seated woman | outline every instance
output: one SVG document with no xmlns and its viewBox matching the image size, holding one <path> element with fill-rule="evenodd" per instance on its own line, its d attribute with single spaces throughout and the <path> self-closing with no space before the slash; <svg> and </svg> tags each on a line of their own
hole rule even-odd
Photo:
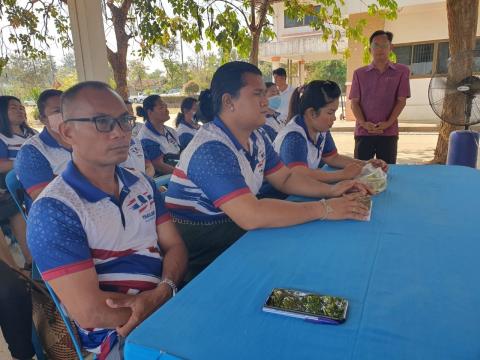
<svg viewBox="0 0 480 360">
<path fill-rule="evenodd" d="M 266 82 L 265 85 L 267 90 L 266 94 L 268 99 L 268 111 L 265 116 L 266 121 L 262 128 L 267 133 L 268 137 L 272 143 L 275 139 L 278 133 L 285 125 L 279 118 L 280 113 L 276 110 L 281 106 L 281 98 L 279 95 L 279 91 L 276 85 L 272 82 Z"/>
<path fill-rule="evenodd" d="M 288 226 L 315 220 L 365 219 L 368 209 L 359 202 L 358 197 L 370 191 L 366 186 L 350 180 L 331 185 L 322 183 L 305 176 L 293 173 L 282 163 L 266 136 L 257 129 L 264 124 L 268 106 L 265 87 L 260 70 L 254 65 L 243 62 L 231 62 L 220 67 L 213 76 L 209 95 L 202 96 L 200 107 L 206 118 L 214 117 L 213 121 L 203 125 L 182 155 L 172 176 L 166 196 L 166 201 L 189 252 L 189 267 L 186 281 L 192 279 L 247 230 L 260 228 Z M 328 197 L 333 199 L 300 203 L 269 199 L 256 199 L 264 178 L 283 193 L 320 198 Z M 350 191 L 361 191 L 356 194 L 340 196 Z"/>
<path fill-rule="evenodd" d="M 300 89 L 296 89 L 292 95 L 290 103 L 290 113 L 294 115 L 290 122 L 280 131 L 275 140 L 274 147 L 284 164 L 288 166 L 294 173 L 306 175 L 323 182 L 334 182 L 351 179 L 359 175 L 363 167 L 367 162 L 338 154 L 333 138 L 329 130 L 333 125 L 336 118 L 335 114 L 338 108 L 341 91 L 338 85 L 334 82 L 330 81 L 314 80 Z M 387 171 L 387 164 L 382 160 L 373 159 L 368 162 Z M 328 172 L 318 169 L 322 161 L 330 166 L 341 170 Z"/>
<path fill-rule="evenodd" d="M 180 148 L 178 137 L 175 130 L 163 124 L 170 119 L 167 103 L 163 102 L 159 95 L 149 95 L 143 102 L 143 107 L 137 107 L 137 115 L 143 117 L 145 121 L 145 125 L 141 129 L 138 134 L 144 153 L 145 159 L 153 164 L 156 172 L 161 175 L 172 173 L 179 156 Z"/>
<path fill-rule="evenodd" d="M 26 244 L 26 227 L 25 222 L 14 201 L 6 189 L 5 178 L 6 174 L 13 168 L 15 158 L 21 146 L 27 139 L 36 134 L 34 130 L 27 125 L 25 109 L 18 98 L 11 96 L 0 96 L 0 222 L 8 219 L 14 235 L 19 243 L 22 253 L 25 259 L 25 265 L 27 268 L 31 266 L 31 256 Z"/>
<path fill-rule="evenodd" d="M 183 100 L 181 104 L 180 111 L 177 116 L 176 120 L 177 134 L 179 139 L 180 145 L 181 150 L 183 151 L 196 133 L 200 127 L 194 120 L 195 115 L 198 107 L 196 98 L 188 97 Z"/>
</svg>

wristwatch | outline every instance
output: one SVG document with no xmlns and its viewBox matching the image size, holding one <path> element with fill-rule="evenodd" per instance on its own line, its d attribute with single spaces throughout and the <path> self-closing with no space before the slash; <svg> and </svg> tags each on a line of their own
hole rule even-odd
<svg viewBox="0 0 480 360">
<path fill-rule="evenodd" d="M 173 298 L 176 294 L 178 290 L 175 284 L 172 280 L 167 278 L 164 278 L 160 281 L 159 285 L 164 283 L 168 285 L 172 290 L 172 296 Z"/>
</svg>

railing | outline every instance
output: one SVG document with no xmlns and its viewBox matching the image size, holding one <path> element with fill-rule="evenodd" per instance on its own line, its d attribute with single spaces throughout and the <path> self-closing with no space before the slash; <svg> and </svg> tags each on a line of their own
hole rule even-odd
<svg viewBox="0 0 480 360">
<path fill-rule="evenodd" d="M 264 43 L 260 44 L 259 55 L 264 58 L 278 56 L 284 57 L 323 53 L 330 54 L 331 40 L 324 41 L 320 35 L 314 35 L 312 36 L 300 36 L 289 39 Z M 342 37 L 337 48 L 339 53 L 343 51 L 348 47 L 347 39 L 343 38 Z"/>
</svg>

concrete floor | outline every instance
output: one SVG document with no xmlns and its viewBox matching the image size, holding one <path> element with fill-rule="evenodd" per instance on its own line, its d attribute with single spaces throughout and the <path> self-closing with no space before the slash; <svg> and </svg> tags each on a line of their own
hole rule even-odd
<svg viewBox="0 0 480 360">
<path fill-rule="evenodd" d="M 422 133 L 418 132 L 413 132 L 409 133 L 403 133 L 400 135 L 398 147 L 398 164 L 419 164 L 424 163 L 432 159 L 438 135 L 434 132 L 426 132 Z M 353 131 L 348 131 L 346 132 L 334 132 L 333 137 L 336 143 L 339 153 L 349 156 L 353 156 L 354 146 Z M 4 360 L 11 359 L 2 335 L 0 336 L 0 359 Z"/>
</svg>

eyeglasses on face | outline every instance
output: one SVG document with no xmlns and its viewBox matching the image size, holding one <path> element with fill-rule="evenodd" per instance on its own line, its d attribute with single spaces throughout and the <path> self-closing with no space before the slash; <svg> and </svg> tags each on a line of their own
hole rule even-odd
<svg viewBox="0 0 480 360">
<path fill-rule="evenodd" d="M 372 49 L 378 49 L 376 48 L 383 49 L 388 49 L 390 46 L 391 45 L 387 43 L 381 44 L 376 43 L 372 43 L 371 46 Z"/>
<path fill-rule="evenodd" d="M 128 132 L 132 131 L 136 120 L 135 116 L 124 114 L 117 118 L 107 115 L 101 115 L 89 118 L 73 118 L 64 120 L 64 122 L 78 121 L 79 122 L 93 122 L 98 132 L 106 133 L 111 132 L 114 128 L 116 123 L 123 131 Z"/>
</svg>

